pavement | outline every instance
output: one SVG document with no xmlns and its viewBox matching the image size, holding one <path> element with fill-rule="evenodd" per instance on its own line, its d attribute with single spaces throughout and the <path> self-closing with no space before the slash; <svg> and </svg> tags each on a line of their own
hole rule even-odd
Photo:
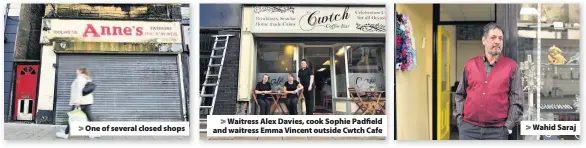
<svg viewBox="0 0 586 148">
<path fill-rule="evenodd" d="M 201 133 L 199 134 L 200 140 L 384 140 L 387 138 L 383 137 L 209 137 L 208 138 L 207 133 Z"/>
<path fill-rule="evenodd" d="M 4 140 L 190 140 L 190 136 L 103 136 L 96 138 L 91 139 L 86 136 L 70 136 L 69 139 L 62 139 L 55 136 L 58 131 L 64 130 L 67 127 L 63 125 L 51 125 L 35 124 L 13 123 L 4 123 Z"/>
</svg>

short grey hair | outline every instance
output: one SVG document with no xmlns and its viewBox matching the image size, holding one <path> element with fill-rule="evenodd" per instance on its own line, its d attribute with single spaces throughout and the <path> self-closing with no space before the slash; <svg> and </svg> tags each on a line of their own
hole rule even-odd
<svg viewBox="0 0 586 148">
<path fill-rule="evenodd" d="M 487 36 L 489 31 L 495 29 L 497 29 L 501 31 L 501 32 L 503 31 L 502 28 L 495 23 L 488 23 L 488 24 L 484 26 L 483 31 L 483 37 L 486 37 Z"/>
</svg>

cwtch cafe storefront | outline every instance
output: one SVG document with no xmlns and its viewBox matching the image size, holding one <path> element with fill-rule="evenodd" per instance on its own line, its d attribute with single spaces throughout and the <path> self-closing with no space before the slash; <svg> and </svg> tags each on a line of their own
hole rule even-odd
<svg viewBox="0 0 586 148">
<path fill-rule="evenodd" d="M 69 105 L 71 83 L 76 77 L 76 69 L 81 67 L 88 68 L 91 78 L 97 87 L 94 93 L 94 103 L 91 110 L 98 121 L 182 121 L 186 120 L 185 97 L 183 79 L 182 64 L 187 64 L 187 61 L 182 61 L 180 54 L 183 50 L 181 26 L 179 22 L 127 21 L 45 19 L 43 19 L 41 40 L 43 44 L 41 63 L 41 74 L 39 96 L 39 113 L 44 112 L 44 118 L 54 119 L 54 124 L 65 124 L 67 120 L 67 113 L 71 109 Z"/>
<path fill-rule="evenodd" d="M 301 60 L 306 59 L 309 63 L 309 68 L 314 72 L 314 88 L 311 92 L 315 102 L 299 102 L 300 104 L 309 103 L 315 103 L 315 114 L 353 114 L 357 107 L 349 97 L 348 88 L 355 88 L 361 91 L 374 90 L 385 91 L 385 79 L 384 75 L 386 19 L 386 10 L 384 5 L 249 5 L 245 5 L 243 9 L 240 61 L 238 100 L 248 102 L 251 98 L 251 91 L 257 82 L 261 81 L 264 74 L 268 74 L 274 92 L 280 90 L 287 80 L 288 72 L 296 75 L 301 66 Z M 302 105 L 300 112 L 305 112 L 305 105 Z M 287 107 L 282 107 L 284 111 Z M 385 93 L 382 98 L 384 101 Z"/>
</svg>

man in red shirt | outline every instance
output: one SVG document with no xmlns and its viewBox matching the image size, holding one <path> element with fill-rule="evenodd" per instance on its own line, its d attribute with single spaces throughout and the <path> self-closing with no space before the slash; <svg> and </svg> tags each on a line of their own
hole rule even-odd
<svg viewBox="0 0 586 148">
<path fill-rule="evenodd" d="M 493 23 L 489 23 L 483 29 L 483 34 L 482 41 L 484 46 L 485 55 L 475 57 L 466 62 L 460 85 L 456 91 L 455 100 L 456 107 L 453 111 L 458 123 L 459 135 L 459 140 L 507 140 L 510 133 L 512 133 L 512 129 L 521 119 L 523 112 L 523 103 L 521 83 L 521 74 L 515 61 L 501 54 L 503 45 L 503 33 L 501 28 Z"/>
</svg>

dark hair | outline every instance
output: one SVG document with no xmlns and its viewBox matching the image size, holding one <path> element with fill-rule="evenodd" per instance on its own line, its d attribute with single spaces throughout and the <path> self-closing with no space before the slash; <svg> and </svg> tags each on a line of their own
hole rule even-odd
<svg viewBox="0 0 586 148">
<path fill-rule="evenodd" d="M 306 62 L 307 64 L 307 60 L 306 59 L 302 59 L 301 62 Z"/>
<path fill-rule="evenodd" d="M 294 78 L 295 78 L 293 74 L 294 73 L 289 73 L 288 75 Z"/>
<path fill-rule="evenodd" d="M 492 23 L 489 23 L 483 27 L 483 37 L 486 37 L 487 36 L 489 31 L 492 30 L 497 29 L 501 31 L 501 32 L 503 31 L 502 28 L 495 23 L 491 22 Z"/>
</svg>

